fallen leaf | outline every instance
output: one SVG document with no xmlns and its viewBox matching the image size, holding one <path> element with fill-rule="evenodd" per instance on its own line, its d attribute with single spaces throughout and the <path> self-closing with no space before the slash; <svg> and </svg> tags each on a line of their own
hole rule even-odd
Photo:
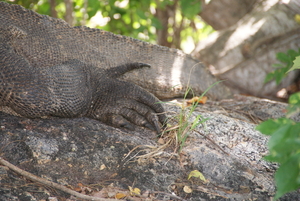
<svg viewBox="0 0 300 201">
<path fill-rule="evenodd" d="M 186 104 L 193 104 L 197 102 L 201 104 L 205 104 L 207 102 L 207 98 L 208 97 L 204 96 L 201 98 L 197 96 L 195 97 L 194 97 L 186 102 L 188 103 Z"/>
<path fill-rule="evenodd" d="M 298 23 L 300 24 L 300 14 L 296 14 L 294 17 L 294 20 Z"/>
<path fill-rule="evenodd" d="M 135 188 L 133 189 L 130 185 L 129 187 L 130 193 L 132 196 L 136 195 L 140 195 L 140 189 L 139 188 Z"/>
<path fill-rule="evenodd" d="M 81 192 L 82 190 L 82 188 L 80 187 L 75 187 L 73 190 L 77 192 Z"/>
<path fill-rule="evenodd" d="M 192 170 L 188 176 L 188 181 L 191 177 L 195 177 L 198 178 L 205 183 L 207 182 L 207 181 L 203 174 L 197 170 L 193 170 L 193 172 Z"/>
<path fill-rule="evenodd" d="M 106 167 L 103 163 L 100 167 L 100 170 L 102 170 L 106 168 Z"/>
<path fill-rule="evenodd" d="M 161 138 L 159 138 L 158 141 L 159 144 L 165 144 L 165 140 Z"/>
<path fill-rule="evenodd" d="M 118 174 L 119 173 L 114 173 L 109 177 L 112 178 L 113 178 L 117 176 Z"/>
<path fill-rule="evenodd" d="M 126 194 L 122 193 L 117 193 L 115 196 L 116 199 L 121 199 L 127 196 Z"/>
<path fill-rule="evenodd" d="M 184 186 L 183 190 L 184 190 L 185 193 L 192 193 L 193 190 L 188 186 Z"/>
</svg>

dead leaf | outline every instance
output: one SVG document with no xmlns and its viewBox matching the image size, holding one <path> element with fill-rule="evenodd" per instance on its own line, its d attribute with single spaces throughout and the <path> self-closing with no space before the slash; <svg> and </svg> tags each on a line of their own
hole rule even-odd
<svg viewBox="0 0 300 201">
<path fill-rule="evenodd" d="M 117 193 L 115 196 L 116 199 L 121 199 L 127 196 L 126 194 L 122 193 Z"/>
<path fill-rule="evenodd" d="M 184 186 L 183 190 L 184 190 L 185 193 L 192 193 L 193 190 L 188 186 Z"/>
<path fill-rule="evenodd" d="M 75 187 L 73 190 L 77 192 L 81 192 L 82 190 L 83 189 L 79 187 Z"/>
<path fill-rule="evenodd" d="M 191 99 L 187 101 L 187 104 L 191 105 L 192 104 L 196 103 L 197 102 L 201 104 L 205 104 L 207 102 L 207 98 L 208 97 L 204 96 L 201 98 L 197 96 L 195 97 L 194 97 Z"/>
<path fill-rule="evenodd" d="M 140 189 L 138 188 L 134 188 L 134 189 L 130 186 L 129 185 L 130 195 L 134 196 L 135 195 L 140 195 Z"/>
<path fill-rule="evenodd" d="M 106 167 L 103 163 L 100 167 L 100 170 L 102 170 L 106 168 Z"/>
<path fill-rule="evenodd" d="M 118 174 L 119 173 L 114 173 L 109 177 L 112 178 L 113 178 L 117 176 Z"/>
<path fill-rule="evenodd" d="M 159 138 L 158 141 L 159 144 L 165 144 L 165 140 L 163 138 Z"/>
</svg>

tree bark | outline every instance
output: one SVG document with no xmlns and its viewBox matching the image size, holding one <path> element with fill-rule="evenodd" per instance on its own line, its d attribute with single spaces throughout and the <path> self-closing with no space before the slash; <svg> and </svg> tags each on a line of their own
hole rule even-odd
<svg viewBox="0 0 300 201">
<path fill-rule="evenodd" d="M 289 73 L 280 86 L 276 86 L 275 82 L 264 83 L 265 76 L 270 72 L 274 70 L 272 64 L 280 62 L 276 60 L 276 53 L 281 52 L 285 52 L 289 49 L 298 49 L 300 42 L 300 25 L 294 19 L 295 15 L 300 8 L 300 4 L 295 0 L 291 0 L 288 4 L 284 4 L 277 0 L 265 0 L 257 3 L 252 11 L 246 15 L 234 25 L 224 30 L 216 32 L 206 39 L 198 44 L 192 54 L 206 64 L 214 74 L 222 79 L 227 80 L 226 83 L 238 93 L 245 93 L 262 97 L 275 97 L 278 90 L 282 87 L 288 86 L 293 80 L 297 76 L 296 72 Z"/>
<path fill-rule="evenodd" d="M 55 0 L 49 0 L 50 8 L 50 16 L 53 16 L 51 17 L 57 18 L 58 17 L 57 12 L 55 9 L 56 5 L 56 4 Z"/>
<path fill-rule="evenodd" d="M 168 11 L 167 13 L 167 8 L 159 8 L 157 9 L 156 10 L 156 16 L 159 20 L 160 21 L 162 26 L 161 29 L 157 29 L 156 31 L 157 35 L 157 44 L 168 47 L 171 47 L 171 43 L 169 43 L 167 39 L 168 37 L 168 24 L 169 16 L 170 18 Z"/>
<path fill-rule="evenodd" d="M 74 25 L 73 10 L 73 0 L 64 0 L 66 9 L 65 17 L 64 18 L 66 22 L 72 26 Z"/>
<path fill-rule="evenodd" d="M 85 26 L 86 24 L 86 22 L 88 18 L 87 10 L 88 8 L 88 0 L 84 0 L 83 9 L 83 17 L 81 23 L 82 26 Z"/>
<path fill-rule="evenodd" d="M 249 12 L 252 10 L 254 5 L 258 0 L 249 0 L 245 1 L 237 0 L 212 0 L 207 4 L 205 4 L 204 0 L 202 0 L 202 11 L 200 14 L 201 18 L 208 24 L 212 26 L 215 30 L 221 30 L 225 28 L 227 28 L 233 25 L 243 17 Z"/>
<path fill-rule="evenodd" d="M 183 18 L 182 18 L 180 22 L 176 21 L 176 11 L 178 10 L 178 6 L 179 6 L 178 0 L 175 0 L 172 5 L 167 5 L 163 8 L 159 5 L 162 3 L 157 2 L 158 8 L 156 9 L 156 13 L 155 15 L 159 20 L 161 22 L 162 28 L 156 30 L 157 36 L 157 44 L 168 47 L 172 48 L 181 49 L 181 45 L 180 47 L 181 41 L 181 31 L 187 26 Z M 171 36 L 172 40 L 173 41 L 168 41 L 169 36 L 170 38 Z M 170 31 L 170 27 L 171 29 L 173 31 Z"/>
</svg>

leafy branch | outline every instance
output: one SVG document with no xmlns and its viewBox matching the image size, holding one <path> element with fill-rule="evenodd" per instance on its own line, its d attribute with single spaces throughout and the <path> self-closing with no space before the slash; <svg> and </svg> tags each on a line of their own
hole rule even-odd
<svg viewBox="0 0 300 201">
<path fill-rule="evenodd" d="M 295 60 L 297 56 L 300 56 L 300 49 L 299 47 L 298 51 L 294 50 L 291 49 L 287 51 L 287 53 L 280 52 L 276 54 L 276 58 L 282 63 L 277 63 L 272 65 L 275 69 L 275 70 L 267 74 L 266 78 L 265 79 L 265 83 L 266 83 L 272 80 L 275 80 L 277 85 L 281 82 L 288 72 L 295 70 L 296 66 L 298 65 L 294 65 L 294 64 L 294 60 Z"/>
<path fill-rule="evenodd" d="M 264 158 L 269 161 L 278 163 L 280 165 L 278 169 L 275 174 L 275 180 L 277 188 L 275 199 L 278 199 L 285 194 L 289 192 L 300 188 L 300 123 L 292 120 L 291 117 L 299 115 L 300 111 L 300 92 L 290 95 L 287 116 L 282 118 L 276 119 L 270 119 L 261 123 L 261 124 L 256 127 L 257 130 L 266 135 L 270 136 L 270 139 L 268 143 L 269 154 Z M 283 62 L 283 58 L 286 62 L 286 65 L 282 71 L 277 71 L 278 78 L 275 76 L 277 81 L 281 81 L 283 74 L 279 74 L 285 71 L 284 74 L 285 74 L 293 70 L 300 69 L 300 56 L 296 56 L 296 51 L 288 51 L 288 54 L 278 53 L 277 55 Z M 293 62 L 289 62 L 292 54 L 296 57 Z M 272 74 L 275 75 L 276 73 Z"/>
</svg>

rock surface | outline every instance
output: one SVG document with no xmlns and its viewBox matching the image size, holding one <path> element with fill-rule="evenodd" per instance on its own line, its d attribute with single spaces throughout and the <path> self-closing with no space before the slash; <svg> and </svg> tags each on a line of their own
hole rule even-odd
<svg viewBox="0 0 300 201">
<path fill-rule="evenodd" d="M 251 97 L 237 96 L 233 99 L 216 102 L 209 101 L 206 105 L 199 105 L 189 121 L 191 121 L 199 115 L 203 118 L 211 118 L 189 135 L 181 154 L 177 154 L 172 147 L 156 152 L 157 156 L 147 157 L 137 157 L 146 154 L 150 154 L 154 149 L 163 146 L 158 143 L 155 134 L 147 130 L 126 131 L 110 127 L 99 122 L 88 118 L 66 119 L 57 118 L 49 119 L 28 119 L 0 113 L 0 137 L 1 157 L 21 168 L 36 175 L 75 189 L 80 184 L 91 187 L 94 192 L 109 188 L 128 190 L 129 186 L 140 189 L 143 195 L 148 192 L 148 200 L 271 200 L 275 192 L 273 177 L 277 165 L 266 162 L 261 158 L 268 153 L 266 145 L 268 138 L 255 130 L 255 125 L 262 120 L 283 116 L 287 104 Z M 30 181 L 13 172 L 4 166 L 0 166 L 0 200 L 46 200 L 54 197 L 60 200 L 65 200 L 71 196 L 61 192 Z M 165 106 L 170 115 L 179 114 L 180 108 L 171 102 L 167 102 Z M 207 181 L 205 182 L 197 178 L 188 179 L 188 174 L 194 170 L 198 170 L 203 174 Z M 300 200 L 300 193 L 294 192 L 285 196 L 280 200 Z M 187 188 L 192 189 L 193 193 L 187 193 Z M 145 200 L 145 197 L 141 198 L 135 197 L 136 200 Z"/>
<path fill-rule="evenodd" d="M 273 81 L 266 83 L 264 82 L 266 75 L 274 70 L 273 64 L 277 64 L 281 62 L 276 58 L 276 54 L 280 52 L 286 53 L 292 49 L 298 52 L 300 41 L 300 26 L 293 17 L 300 12 L 300 2 L 296 0 L 283 1 L 277 0 L 266 0 L 264 1 L 256 1 L 251 10 L 234 24 L 226 28 L 213 33 L 207 38 L 198 43 L 192 55 L 198 59 L 213 72 L 213 74 L 221 79 L 226 80 L 225 84 L 231 88 L 234 93 L 252 94 L 253 96 L 266 97 L 274 99 L 279 90 L 288 86 L 299 76 L 299 71 L 291 71 L 282 82 L 278 85 Z M 226 19 L 231 19 L 223 15 L 228 12 L 236 18 L 238 14 L 229 11 L 238 4 L 233 0 L 228 1 L 215 1 L 215 4 L 225 6 L 218 12 L 208 12 Z M 250 8 L 251 1 L 247 1 L 248 5 L 243 8 Z M 226 4 L 231 6 L 231 8 L 226 8 Z M 239 1 L 240 5 L 246 1 Z"/>
</svg>

